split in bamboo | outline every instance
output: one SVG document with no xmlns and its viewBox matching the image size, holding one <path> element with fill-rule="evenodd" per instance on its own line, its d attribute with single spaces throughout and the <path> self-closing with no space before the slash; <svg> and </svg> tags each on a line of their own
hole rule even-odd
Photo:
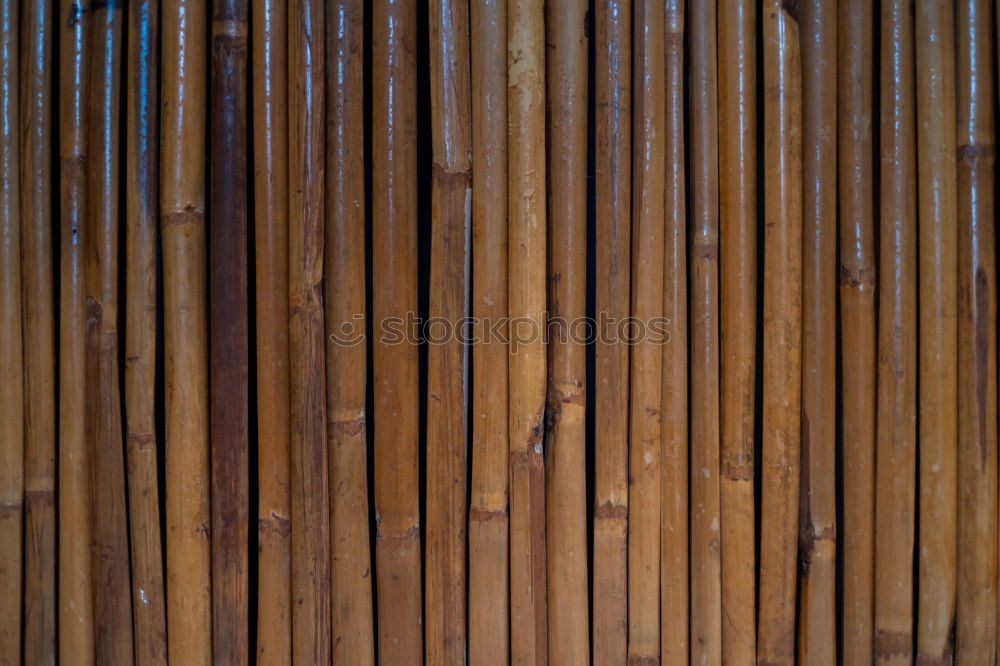
<svg viewBox="0 0 1000 666">
<path fill-rule="evenodd" d="M 919 430 L 920 444 L 919 532 L 917 656 L 917 664 L 951 663 L 953 656 L 953 631 L 955 614 L 957 494 L 956 479 L 958 433 L 957 352 L 958 315 L 957 288 L 956 181 L 955 60 L 952 6 L 932 0 L 920 0 L 915 7 L 918 172 L 920 337 Z"/>
<path fill-rule="evenodd" d="M 252 12 L 252 68 L 255 252 L 255 282 L 256 326 L 254 331 L 257 357 L 258 501 L 257 662 L 263 666 L 286 666 L 291 663 L 292 645 L 290 474 L 289 448 L 290 428 L 289 413 L 288 204 L 287 47 L 287 14 L 284 3 L 273 0 L 254 0 Z"/>
<path fill-rule="evenodd" d="M 195 666 L 206 666 L 212 662 L 211 632 L 209 455 L 208 370 L 204 208 L 205 202 L 206 61 L 207 7 L 193 0 L 163 0 L 162 68 L 161 183 L 160 187 L 165 346 L 166 458 L 167 581 L 168 661 Z"/>
<path fill-rule="evenodd" d="M 764 226 L 762 498 L 760 591 L 757 661 L 762 666 L 795 664 L 796 547 L 799 491 L 802 312 L 802 95 L 800 75 L 798 16 L 789 12 L 799 7 L 779 0 L 770 0 L 762 7 L 764 51 L 764 163 L 781 166 L 766 171 L 764 189 L 765 222 Z"/>
<path fill-rule="evenodd" d="M 957 4 L 956 18 L 958 87 L 957 121 L 958 203 L 958 491 L 958 563 L 955 662 L 960 664 L 995 663 L 997 646 L 997 491 L 997 334 L 996 263 L 994 85 L 992 37 L 993 3 L 983 0 L 964 0 Z M 927 302 L 921 294 L 921 313 Z"/>
<path fill-rule="evenodd" d="M 875 333 L 875 303 L 873 105 L 873 42 L 874 14 L 871 0 L 840 0 L 838 20 L 838 155 L 840 230 L 840 304 L 841 364 L 843 517 L 841 530 L 843 536 L 842 657 L 844 664 L 867 664 L 872 662 L 874 597 L 874 520 L 875 378 L 876 356 Z"/>
<path fill-rule="evenodd" d="M 334 664 L 372 665 L 374 661 L 371 566 L 367 469 L 367 425 L 366 420 L 367 356 L 365 343 L 335 337 L 347 333 L 354 335 L 364 332 L 366 304 L 365 231 L 363 37 L 364 3 L 360 0 L 335 0 L 327 28 L 326 121 L 327 134 L 326 173 L 325 309 L 327 332 L 326 351 L 330 497 L 332 658 Z"/>
<path fill-rule="evenodd" d="M 507 316 L 507 133 L 503 130 L 507 125 L 507 0 L 471 2 L 472 157 L 474 178 L 472 182 L 472 260 L 473 264 L 472 311 L 480 344 L 473 345 L 472 476 L 469 522 L 469 663 L 501 665 L 509 663 L 508 476 L 508 350 L 501 340 L 487 336 L 489 322 L 502 322 Z"/>
<path fill-rule="evenodd" d="M 631 199 L 631 1 L 613 0 L 596 4 L 595 88 L 596 150 L 596 250 L 596 310 L 612 321 L 623 321 L 630 315 Z M 626 663 L 627 655 L 627 561 L 629 346 L 599 339 L 596 345 L 595 399 L 595 490 L 593 556 L 593 662 L 598 665 Z M 685 564 L 684 589 L 687 576 Z"/>
</svg>

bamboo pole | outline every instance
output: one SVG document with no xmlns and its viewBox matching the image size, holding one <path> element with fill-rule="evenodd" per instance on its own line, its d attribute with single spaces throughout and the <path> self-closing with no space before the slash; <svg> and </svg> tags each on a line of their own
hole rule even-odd
<svg viewBox="0 0 1000 666">
<path fill-rule="evenodd" d="M 210 182 L 212 221 L 209 230 L 210 365 L 210 410 L 212 545 L 213 657 L 215 663 L 248 664 L 248 471 L 249 420 L 248 411 L 247 216 L 247 72 L 248 0 L 215 0 L 212 6 L 211 95 L 211 163 Z"/>
<path fill-rule="evenodd" d="M 763 441 L 760 594 L 757 663 L 762 666 L 795 663 L 795 592 L 799 475 L 802 315 L 802 98 L 798 22 L 798 6 L 772 0 L 764 7 L 764 87 L 768 92 L 764 105 L 764 163 L 781 166 L 765 173 L 763 353 Z"/>
<path fill-rule="evenodd" d="M 86 306 L 84 256 L 87 208 L 87 104 L 88 58 L 87 45 L 89 18 L 86 12 L 78 12 L 79 0 L 61 0 L 56 24 L 59 28 L 59 94 L 63 109 L 59 122 L 60 275 L 59 374 L 58 583 L 58 650 L 60 664 L 92 666 L 94 662 L 93 590 L 91 560 L 92 533 L 90 472 L 86 433 Z M 15 341 L 15 335 L 4 333 L 3 340 Z M 0 663 L 8 663 L 7 657 L 0 657 Z M 7 404 L 8 398 L 0 398 L 0 403 Z M 7 259 L 0 259 L 0 264 L 8 265 Z M 0 421 L 13 420 L 5 416 Z M 0 319 L 11 320 L 4 314 Z"/>
<path fill-rule="evenodd" d="M 721 247 L 721 381 L 722 397 L 721 464 L 722 658 L 725 663 L 753 663 L 756 649 L 754 447 L 756 372 L 757 259 L 756 216 L 756 10 L 753 1 L 720 2 L 718 25 L 719 156 Z"/>
<path fill-rule="evenodd" d="M 671 665 L 688 664 L 689 628 L 689 588 L 688 407 L 688 343 L 685 164 L 684 119 L 684 0 L 672 0 L 665 5 L 666 72 L 665 87 L 665 214 L 663 290 L 663 311 L 668 337 L 663 342 L 661 393 L 661 452 L 662 468 L 660 549 L 661 555 L 660 582 L 661 586 L 660 625 L 661 644 L 660 663 Z"/>
<path fill-rule="evenodd" d="M 209 453 L 208 370 L 204 212 L 205 194 L 205 124 L 207 7 L 192 0 L 164 0 L 162 46 L 161 236 L 163 257 L 165 357 L 167 580 L 168 661 L 200 666 L 212 663 L 211 634 Z"/>
<path fill-rule="evenodd" d="M 690 301 L 690 470 L 690 528 L 691 550 L 690 613 L 691 663 L 720 663 L 722 622 L 720 540 L 720 411 L 718 254 L 719 236 L 718 122 L 716 48 L 716 0 L 692 0 L 689 11 L 690 47 L 689 83 L 691 164 Z"/>
<path fill-rule="evenodd" d="M 423 654 L 419 502 L 419 452 L 418 347 L 410 335 L 397 342 L 382 334 L 382 327 L 392 321 L 405 322 L 417 312 L 416 56 L 413 47 L 416 37 L 416 1 L 379 0 L 373 8 L 373 146 L 372 150 L 373 192 L 373 265 L 386 268 L 374 273 L 373 330 L 380 331 L 374 345 L 375 466 L 375 494 L 377 522 L 376 555 L 379 659 L 381 664 L 419 663 Z"/>
<path fill-rule="evenodd" d="M 5 342 L 0 348 L 0 559 L 5 563 L 0 569 L 0 664 L 21 664 L 22 535 L 24 476 L 24 399 L 22 343 L 20 168 L 18 37 L 20 4 L 18 0 L 0 0 L 0 336 Z"/>
<path fill-rule="evenodd" d="M 874 461 L 875 441 L 875 294 L 873 134 L 873 34 L 874 14 L 871 0 L 840 0 L 838 20 L 838 159 L 840 227 L 840 300 L 843 508 L 842 658 L 844 664 L 867 664 L 872 662 L 874 614 L 874 521 L 875 511 Z"/>
<path fill-rule="evenodd" d="M 326 429 L 325 342 L 323 296 L 325 124 L 324 107 L 325 4 L 320 0 L 295 0 L 289 4 L 288 33 L 289 95 L 289 297 L 291 506 L 292 528 L 292 657 L 295 664 L 329 664 L 331 657 L 330 589 L 329 474 Z"/>
<path fill-rule="evenodd" d="M 994 169 L 995 160 L 993 55 L 991 22 L 992 3 L 982 0 L 966 0 L 956 5 L 958 88 L 957 122 L 958 168 L 958 341 L 958 571 L 955 663 L 994 663 L 997 649 L 997 424 L 996 253 Z M 921 295 L 921 313 L 927 301 Z"/>
<path fill-rule="evenodd" d="M 589 625 L 585 449 L 586 373 L 585 341 L 577 339 L 580 329 L 575 324 L 586 316 L 587 166 L 587 63 L 588 59 L 587 6 L 586 0 L 554 0 L 547 4 L 547 114 L 549 183 L 548 196 L 549 224 L 548 237 L 549 325 L 548 368 L 546 490 L 548 633 L 550 638 L 549 661 L 553 664 L 589 664 Z"/>
<path fill-rule="evenodd" d="M 129 547 L 119 379 L 118 293 L 119 265 L 118 257 L 120 228 L 119 207 L 120 102 L 122 23 L 120 7 L 105 5 L 92 7 L 91 61 L 88 136 L 88 226 L 85 235 L 87 318 L 87 427 L 90 446 L 94 552 L 94 602 L 96 663 L 131 664 L 134 657 L 129 568 Z"/>
<path fill-rule="evenodd" d="M 915 6 L 918 136 L 919 213 L 920 375 L 919 396 L 920 482 L 919 499 L 920 520 L 918 573 L 919 609 L 917 631 L 917 664 L 952 663 L 955 611 L 957 495 L 956 480 L 958 434 L 957 351 L 958 314 L 957 291 L 955 72 L 952 5 L 924 0 Z"/>
<path fill-rule="evenodd" d="M 127 432 L 127 457 L 132 566 L 132 596 L 136 662 L 141 665 L 166 664 L 166 633 L 155 420 L 157 321 L 157 297 L 158 145 L 159 0 L 143 0 L 133 5 L 128 24 L 127 155 L 133 156 L 126 171 L 126 334 L 125 401 Z"/>
<path fill-rule="evenodd" d="M 43 665 L 56 663 L 56 584 L 55 449 L 56 443 L 53 250 L 51 203 L 52 36 L 53 26 L 50 3 L 43 0 L 31 0 L 23 3 L 21 52 L 21 224 L 24 384 L 24 585 L 23 635 L 25 663 Z"/>
<path fill-rule="evenodd" d="M 513 664 L 545 664 L 548 660 L 546 578 L 544 432 L 545 428 L 546 360 L 543 333 L 546 304 L 545 273 L 546 259 L 545 60 L 544 3 L 539 0 L 512 0 L 508 5 L 508 196 L 509 228 L 508 283 L 510 326 L 509 368 L 511 650 Z"/>
<path fill-rule="evenodd" d="M 878 389 L 876 495 L 875 624 L 874 659 L 879 664 L 910 664 L 913 651 L 913 603 L 912 568 L 914 539 L 916 463 L 916 208 L 913 30 L 911 3 L 893 0 L 881 5 L 882 33 L 880 103 L 880 203 L 880 259 Z"/>
<path fill-rule="evenodd" d="M 338 0 L 332 5 L 327 32 L 327 112 L 326 193 L 327 203 L 325 258 L 326 292 L 327 341 L 326 346 L 328 430 L 331 501 L 332 625 L 333 664 L 374 664 L 371 566 L 367 469 L 367 425 L 366 421 L 367 355 L 363 336 L 366 306 L 365 198 L 363 42 L 364 4 L 358 0 Z"/>
<path fill-rule="evenodd" d="M 836 231 L 837 42 L 836 4 L 819 0 L 808 0 L 801 5 L 802 117 L 802 263 L 801 452 L 801 474 L 799 516 L 799 611 L 798 658 L 801 663 L 836 664 L 836 561 L 837 539 L 836 457 Z"/>
<path fill-rule="evenodd" d="M 255 270 L 257 382 L 258 511 L 257 662 L 263 666 L 286 666 L 291 663 L 292 644 L 290 469 L 288 260 L 288 102 L 287 79 L 287 15 L 285 4 L 272 0 L 254 0 L 252 11 L 252 64 L 255 248 Z"/>
<path fill-rule="evenodd" d="M 627 577 L 629 348 L 615 340 L 617 322 L 627 319 L 630 313 L 631 133 L 631 1 L 611 0 L 596 5 L 595 90 L 596 152 L 595 165 L 596 241 L 595 289 L 597 317 L 607 320 L 607 329 L 599 320 L 594 391 L 595 445 L 595 496 L 593 538 L 593 659 L 596 666 L 623 664 L 627 658 Z"/>
</svg>

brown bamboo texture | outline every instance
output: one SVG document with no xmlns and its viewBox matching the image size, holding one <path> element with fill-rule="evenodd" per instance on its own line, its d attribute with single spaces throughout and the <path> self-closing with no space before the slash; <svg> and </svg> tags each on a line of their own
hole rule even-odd
<svg viewBox="0 0 1000 666">
<path fill-rule="evenodd" d="M 19 56 L 18 39 L 20 4 L 17 0 L 0 0 L 0 335 L 6 342 L 0 346 L 0 559 L 5 563 L 0 569 L 0 664 L 20 664 L 22 657 L 21 633 L 22 547 L 24 431 L 24 398 L 22 341 L 20 159 L 19 108 Z"/>
<path fill-rule="evenodd" d="M 772 0 L 763 6 L 764 74 L 764 163 L 782 166 L 765 172 L 764 203 L 763 385 L 761 551 L 757 661 L 761 666 L 795 663 L 796 572 L 800 447 L 800 416 L 802 344 L 802 236 L 803 232 L 802 185 L 802 94 L 799 46 L 798 6 Z"/>
<path fill-rule="evenodd" d="M 25 662 L 42 666 L 56 663 L 56 518 L 55 514 L 56 396 L 52 216 L 51 121 L 53 116 L 52 61 L 53 24 L 52 3 L 44 0 L 30 0 L 22 3 L 21 74 L 21 231 L 24 379 L 24 594 L 23 637 Z"/>
<path fill-rule="evenodd" d="M 956 186 L 955 59 L 952 5 L 924 0 L 917 3 L 915 15 L 918 168 L 920 337 L 919 432 L 920 443 L 919 546 L 917 587 L 919 594 L 916 659 L 918 664 L 950 663 L 953 656 L 953 639 L 951 635 L 955 617 L 957 493 L 956 480 L 958 434 L 957 347 L 958 324 Z"/>
<path fill-rule="evenodd" d="M 418 349 L 412 337 L 394 341 L 380 334 L 374 341 L 374 360 L 376 551 L 379 661 L 386 665 L 420 661 L 423 654 L 422 591 L 419 501 L 419 452 Z M 374 275 L 373 314 L 375 322 L 405 321 L 417 313 L 416 60 L 416 0 L 381 0 L 373 7 L 373 137 L 372 141 L 373 258 L 374 266 L 385 267 Z"/>
<path fill-rule="evenodd" d="M 589 664 L 589 614 L 588 591 L 585 428 L 586 424 L 586 362 L 584 342 L 573 337 L 579 334 L 573 324 L 586 316 L 587 168 L 587 3 L 582 0 L 554 0 L 546 4 L 547 56 L 548 205 L 549 241 L 548 269 L 549 323 L 546 469 L 547 576 L 549 664 Z"/>
<path fill-rule="evenodd" d="M 958 565 L 955 663 L 995 663 L 997 648 L 997 378 L 996 279 L 994 86 L 991 3 L 980 0 L 966 0 L 957 4 L 956 19 L 958 86 L 957 122 L 958 202 L 958 510 Z M 921 295 L 921 312 L 927 303 Z"/>
<path fill-rule="evenodd" d="M 367 426 L 366 415 L 367 363 L 364 337 L 366 298 L 363 65 L 364 3 L 358 0 L 337 0 L 328 15 L 327 43 L 328 65 L 326 75 L 327 110 L 325 279 L 327 391 L 330 493 L 332 659 L 334 664 L 374 664 L 374 651 L 367 467 Z"/>
<path fill-rule="evenodd" d="M 753 663 L 756 646 L 755 561 L 754 436 L 756 364 L 756 282 L 757 272 L 756 203 L 756 4 L 749 0 L 719 3 L 718 12 L 719 178 L 721 241 L 721 420 L 721 466 L 722 658 L 725 663 Z"/>
<path fill-rule="evenodd" d="M 210 558 L 209 423 L 205 207 L 206 76 L 208 69 L 206 45 L 208 11 L 204 4 L 190 0 L 164 0 L 162 7 L 161 177 L 160 199 L 163 278 L 165 365 L 166 531 L 168 657 L 170 662 L 206 666 L 212 662 Z"/>
<path fill-rule="evenodd" d="M 876 365 L 875 302 L 876 275 L 874 245 L 873 64 L 874 15 L 871 0 L 841 0 L 838 17 L 838 125 L 839 227 L 840 245 L 839 270 L 841 361 L 843 519 L 840 531 L 843 537 L 842 654 L 843 663 L 872 663 L 874 617 L 875 429 L 875 369 Z"/>
<path fill-rule="evenodd" d="M 837 39 L 836 4 L 819 0 L 806 0 L 800 7 L 800 41 L 802 69 L 802 263 L 801 470 L 799 528 L 799 603 L 798 658 L 801 663 L 836 664 L 836 560 L 837 538 L 836 463 L 836 231 Z"/>
<path fill-rule="evenodd" d="M 720 334 L 719 311 L 719 161 L 716 41 L 716 0 L 692 0 L 688 15 L 689 37 L 689 86 L 691 215 L 689 283 L 690 329 L 690 504 L 691 571 L 690 576 L 690 661 L 696 663 L 721 663 L 722 617 L 720 535 Z"/>
<path fill-rule="evenodd" d="M 660 663 L 667 665 L 687 665 L 689 640 L 689 592 L 688 405 L 688 337 L 685 164 L 683 67 L 684 63 L 684 0 L 672 0 L 665 5 L 666 86 L 665 91 L 665 212 L 663 290 L 663 315 L 668 337 L 663 341 L 661 392 L 661 444 L 660 599 Z"/>
<path fill-rule="evenodd" d="M 84 272 L 84 237 L 87 227 L 87 104 L 88 57 L 87 42 L 89 19 L 84 11 L 78 14 L 78 0 L 61 0 L 55 25 L 59 27 L 59 93 L 63 109 L 59 123 L 60 269 L 59 380 L 58 575 L 58 651 L 60 664 L 94 665 L 93 584 L 91 562 L 91 484 L 85 425 L 86 417 L 86 286 Z M 1 656 L 0 663 L 8 662 Z"/>
<path fill-rule="evenodd" d="M 631 42 L 632 2 L 613 0 L 596 5 L 595 86 L 595 203 L 596 207 L 595 270 L 596 310 L 611 323 L 625 320 L 630 314 L 631 238 Z M 593 527 L 593 661 L 595 665 L 621 664 L 627 660 L 627 565 L 629 348 L 601 335 L 595 346 L 594 405 L 595 433 L 595 499 Z"/>
<path fill-rule="evenodd" d="M 132 664 L 134 658 L 125 475 L 119 380 L 118 290 L 119 272 L 118 244 L 121 224 L 119 202 L 120 99 L 122 27 L 123 13 L 120 8 L 106 5 L 92 7 L 92 58 L 91 62 L 88 137 L 88 226 L 85 236 L 85 271 L 87 287 L 87 427 L 90 450 L 94 549 L 93 577 L 96 663 Z"/>
<path fill-rule="evenodd" d="M 258 493 L 257 662 L 263 666 L 286 666 L 291 663 L 292 645 L 290 463 L 289 451 L 290 431 L 289 371 L 288 206 L 287 43 L 287 15 L 285 4 L 270 0 L 254 0 L 252 10 L 252 67 L 254 195 L 256 342 Z"/>
</svg>

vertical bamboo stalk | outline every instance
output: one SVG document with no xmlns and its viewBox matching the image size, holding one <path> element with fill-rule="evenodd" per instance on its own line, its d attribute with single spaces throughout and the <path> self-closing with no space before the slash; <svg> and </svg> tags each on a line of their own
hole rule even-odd
<svg viewBox="0 0 1000 666">
<path fill-rule="evenodd" d="M 692 0 L 689 11 L 690 49 L 689 83 L 691 163 L 690 302 L 690 429 L 690 450 L 691 628 L 691 663 L 720 663 L 722 622 L 720 536 L 720 434 L 719 303 L 718 270 L 719 229 L 718 126 L 716 42 L 716 0 Z"/>
<path fill-rule="evenodd" d="M 880 106 L 880 238 L 879 337 L 876 494 L 875 624 L 874 659 L 879 664 L 909 664 L 913 653 L 913 602 L 912 569 L 915 524 L 916 428 L 916 154 L 912 3 L 890 0 L 881 4 L 882 24 Z"/>
<path fill-rule="evenodd" d="M 764 148 L 764 163 L 776 166 L 766 172 L 765 183 L 763 350 L 763 442 L 760 595 L 757 663 L 762 665 L 795 664 L 795 591 L 799 476 L 802 314 L 802 98 L 797 5 L 771 0 L 763 7 L 764 19 Z"/>
<path fill-rule="evenodd" d="M 331 5 L 327 35 L 328 67 L 326 73 L 327 114 L 326 191 L 327 208 L 325 253 L 327 342 L 326 346 L 328 430 L 331 515 L 332 653 L 334 663 L 369 665 L 374 662 L 372 591 L 367 472 L 367 429 L 366 418 L 367 358 L 364 336 L 366 303 L 365 230 L 363 33 L 364 5 L 360 0 L 337 0 Z"/>
<path fill-rule="evenodd" d="M 247 222 L 247 56 L 248 8 L 246 0 L 214 0 L 212 7 L 211 63 L 211 163 L 210 182 L 212 221 L 209 231 L 210 363 L 210 408 L 212 544 L 213 657 L 215 663 L 248 664 L 248 442 L 249 438 L 248 405 Z"/>
<path fill-rule="evenodd" d="M 997 431 L 996 246 L 994 188 L 994 84 L 991 18 L 992 3 L 983 0 L 965 0 L 957 4 L 958 127 L 958 285 L 958 412 L 958 576 L 955 663 L 995 663 L 997 648 Z M 921 313 L 927 302 L 921 295 Z"/>
<path fill-rule="evenodd" d="M 668 337 L 664 339 L 661 388 L 661 454 L 662 468 L 660 549 L 661 557 L 660 579 L 661 589 L 660 620 L 661 648 L 660 663 L 671 665 L 687 665 L 689 655 L 689 564 L 688 374 L 687 251 L 684 102 L 684 0 L 670 0 L 665 7 L 665 39 L 666 61 L 665 94 L 665 211 L 663 293 L 663 312 Z"/>
<path fill-rule="evenodd" d="M 21 664 L 22 547 L 24 430 L 22 332 L 20 172 L 19 77 L 18 64 L 19 0 L 0 0 L 0 336 L 5 342 L 0 348 L 0 559 L 4 564 L 0 569 L 0 663 Z"/>
<path fill-rule="evenodd" d="M 207 7 L 193 0 L 164 0 L 162 47 L 161 237 L 162 241 L 165 343 L 167 578 L 168 661 L 203 666 L 212 663 L 211 631 L 209 453 L 208 370 L 204 211 L 205 197 L 205 127 Z"/>
<path fill-rule="evenodd" d="M 60 218 L 59 436 L 58 519 L 59 523 L 58 602 L 58 650 L 60 664 L 94 665 L 93 590 L 91 560 L 91 496 L 89 459 L 86 434 L 86 288 L 84 272 L 84 237 L 87 227 L 87 99 L 88 53 L 87 46 L 89 18 L 78 0 L 61 0 L 56 25 L 59 29 L 59 93 L 63 110 L 59 120 Z M 16 341 L 13 333 L 3 339 Z M 7 663 L 7 658 L 0 656 L 0 662 Z M 0 421 L 12 420 L 1 416 Z"/>
<path fill-rule="evenodd" d="M 120 220 L 119 215 L 120 82 L 121 78 L 122 11 L 120 6 L 101 5 L 91 7 L 93 56 L 91 61 L 88 136 L 88 228 L 85 234 L 87 301 L 87 429 L 90 442 L 94 550 L 94 598 L 96 663 L 131 664 L 134 658 L 129 569 L 129 547 L 119 379 L 118 293 Z"/>
<path fill-rule="evenodd" d="M 873 133 L 873 42 L 874 14 L 871 0 L 840 0 L 838 20 L 838 157 L 840 230 L 840 300 L 843 503 L 843 537 L 842 658 L 844 664 L 867 664 L 872 662 L 874 597 L 874 534 L 875 364 L 875 295 Z"/>
<path fill-rule="evenodd" d="M 294 664 L 328 664 L 331 658 L 330 631 L 330 536 L 328 487 L 329 475 L 326 430 L 325 338 L 322 283 L 324 248 L 324 166 L 324 95 L 325 3 L 321 0 L 295 0 L 289 4 L 288 32 L 289 96 L 289 312 L 291 460 L 292 573 L 293 614 L 292 655 Z"/>
<path fill-rule="evenodd" d="M 509 374 L 511 645 L 513 664 L 546 664 L 548 659 L 546 579 L 544 433 L 545 426 L 546 360 L 543 332 L 546 303 L 546 262 L 545 57 L 544 4 L 541 0 L 511 0 L 508 6 L 508 196 L 509 226 L 508 285 L 510 321 Z"/>
<path fill-rule="evenodd" d="M 373 8 L 373 24 L 373 264 L 384 268 L 375 273 L 373 310 L 375 330 L 379 332 L 374 344 L 375 399 L 375 494 L 377 522 L 376 561 L 380 664 L 419 663 L 423 654 L 419 504 L 419 452 L 418 349 L 408 330 L 399 342 L 385 337 L 382 327 L 393 322 L 405 323 L 417 313 L 416 62 L 416 1 L 379 0 Z"/>
<path fill-rule="evenodd" d="M 836 227 L 837 43 L 836 5 L 832 2 L 808 0 L 801 5 L 802 113 L 803 196 L 802 207 L 802 340 L 801 473 L 799 519 L 799 608 L 798 659 L 803 663 L 836 664 L 836 560 L 837 538 L 836 462 Z"/>
<path fill-rule="evenodd" d="M 957 340 L 958 324 L 955 129 L 955 72 L 952 5 L 931 0 L 918 2 L 915 13 L 917 82 L 919 207 L 920 381 L 919 392 L 920 480 L 920 541 L 918 570 L 919 608 L 917 632 L 917 664 L 951 663 L 953 655 L 952 634 L 955 616 L 957 493 L 956 477 L 958 433 L 957 410 Z"/>
<path fill-rule="evenodd" d="M 587 2 L 583 0 L 553 0 L 547 4 L 547 109 L 549 185 L 548 198 L 549 285 L 551 338 L 548 350 L 548 373 L 546 489 L 548 634 L 550 638 L 549 661 L 553 664 L 589 664 L 589 629 L 585 447 L 586 365 L 584 341 L 577 339 L 581 329 L 575 324 L 586 316 L 587 156 L 587 67 L 588 57 Z"/>
<path fill-rule="evenodd" d="M 290 469 L 289 448 L 290 430 L 289 411 L 288 204 L 288 143 L 287 38 L 287 15 L 285 4 L 272 0 L 254 0 L 252 14 L 252 64 L 255 248 L 256 347 L 257 359 L 258 494 L 257 662 L 263 666 L 286 666 L 291 663 L 292 647 Z"/>
<path fill-rule="evenodd" d="M 473 267 L 472 308 L 477 342 L 472 349 L 473 376 L 472 469 L 471 503 L 469 520 L 469 663 L 502 665 L 509 663 L 508 476 L 508 351 L 506 346 L 507 288 L 507 134 L 503 130 L 507 125 L 507 0 L 475 0 L 471 5 L 472 160 L 475 177 L 472 182 L 472 257 Z M 503 338 L 492 336 L 490 326 L 497 326 Z"/>
<path fill-rule="evenodd" d="M 631 1 L 613 0 L 596 4 L 595 93 L 596 133 L 596 198 L 595 282 L 599 332 L 595 354 L 595 492 L 593 554 L 593 662 L 597 666 L 622 664 L 627 660 L 627 564 L 629 347 L 614 339 L 617 324 L 630 315 L 631 189 Z"/>
<path fill-rule="evenodd" d="M 55 446 L 56 442 L 53 253 L 51 209 L 52 29 L 51 3 L 44 0 L 30 0 L 23 3 L 21 54 L 21 177 L 22 215 L 21 226 L 24 381 L 24 658 L 27 663 L 43 665 L 56 663 L 56 575 Z"/>
<path fill-rule="evenodd" d="M 756 202 L 756 9 L 752 0 L 741 0 L 719 3 L 718 41 L 721 261 L 722 431 L 721 435 L 722 655 L 724 663 L 753 663 L 756 649 L 754 451 L 754 432 L 756 376 L 756 279 L 757 273 Z"/>
<path fill-rule="evenodd" d="M 142 0 L 133 5 L 128 25 L 127 154 L 132 156 L 126 171 L 126 331 L 125 406 L 126 410 L 129 510 L 131 534 L 133 615 L 137 664 L 166 664 L 166 631 L 161 544 L 155 415 L 155 386 L 157 294 L 158 148 L 159 0 Z"/>
</svg>

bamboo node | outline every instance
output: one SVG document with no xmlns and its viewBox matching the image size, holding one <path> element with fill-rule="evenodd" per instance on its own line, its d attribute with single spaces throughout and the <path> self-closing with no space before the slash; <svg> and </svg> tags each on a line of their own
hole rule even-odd
<svg viewBox="0 0 1000 666">
<path fill-rule="evenodd" d="M 874 641 L 874 656 L 878 659 L 886 659 L 899 656 L 907 657 L 912 654 L 912 635 L 908 632 L 898 632 L 888 631 L 880 629 L 876 633 Z"/>
</svg>

